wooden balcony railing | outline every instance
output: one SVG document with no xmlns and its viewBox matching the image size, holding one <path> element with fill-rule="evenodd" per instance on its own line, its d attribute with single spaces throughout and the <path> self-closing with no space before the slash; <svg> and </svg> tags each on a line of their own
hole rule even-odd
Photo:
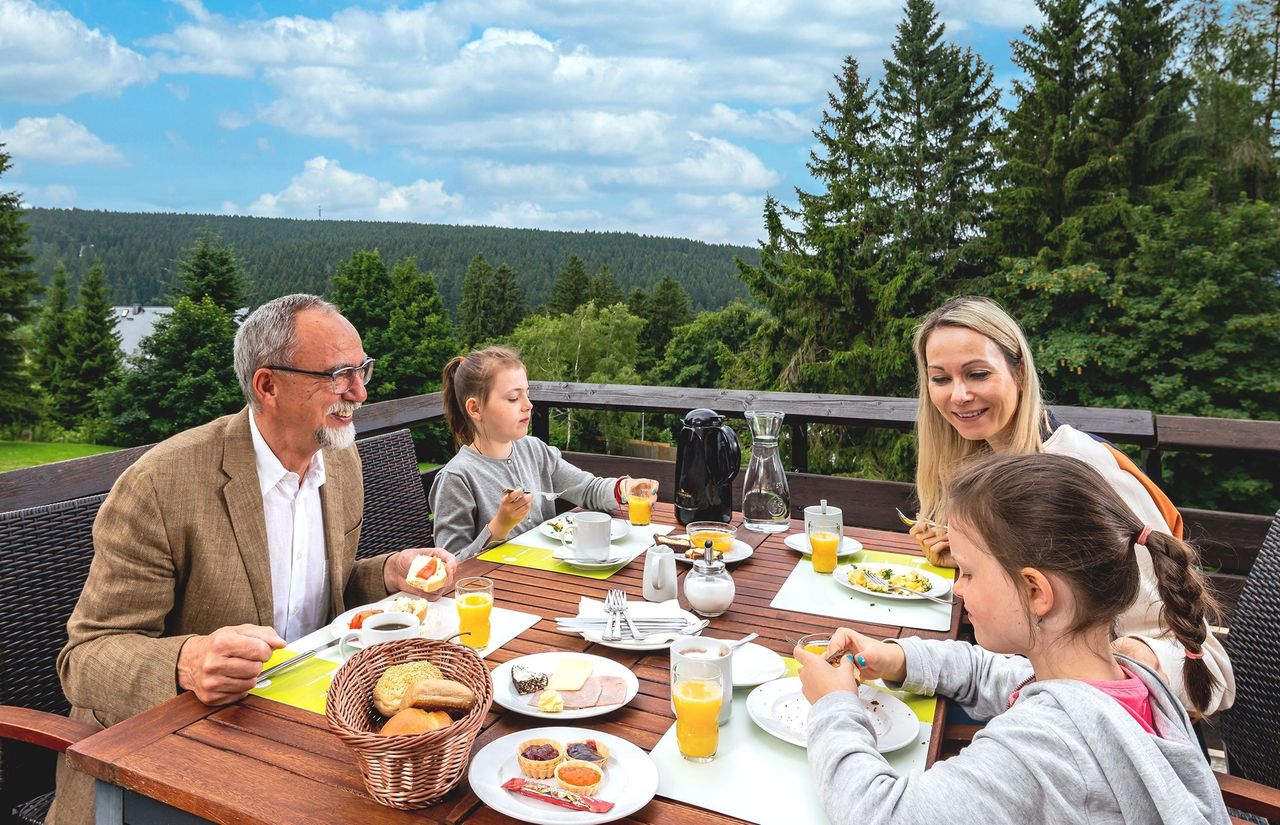
<svg viewBox="0 0 1280 825">
<path fill-rule="evenodd" d="M 680 415 L 702 406 L 736 418 L 749 409 L 775 409 L 784 412 L 790 433 L 791 486 L 794 515 L 806 504 L 825 498 L 843 509 L 847 522 L 877 529 L 901 530 L 892 508 L 914 506 L 911 484 L 820 475 L 809 472 L 807 428 L 812 424 L 911 429 L 916 421 L 916 399 L 857 396 L 533 381 L 530 390 L 535 402 L 533 434 L 547 438 L 549 408 L 569 408 Z M 1059 420 L 1122 445 L 1134 445 L 1142 450 L 1141 463 L 1157 479 L 1165 450 L 1248 456 L 1280 456 L 1280 421 L 1258 421 L 1157 415 L 1141 410 L 1052 406 Z M 149 447 L 141 447 L 0 474 L 0 512 L 91 495 L 109 489 L 121 472 Z M 1244 575 L 1251 566 L 1272 516 L 1183 508 L 1188 537 L 1199 545 L 1205 566 L 1215 571 L 1213 583 L 1230 611 Z M 442 419 L 443 411 L 439 392 L 367 405 L 356 416 L 361 437 L 405 427 L 411 428 Z M 596 474 L 656 477 L 662 484 L 660 498 L 671 501 L 674 478 L 674 462 L 622 456 L 568 452 L 566 458 Z M 740 506 L 742 473 L 738 474 L 736 500 Z M 424 473 L 424 485 L 429 485 L 433 473 Z"/>
</svg>

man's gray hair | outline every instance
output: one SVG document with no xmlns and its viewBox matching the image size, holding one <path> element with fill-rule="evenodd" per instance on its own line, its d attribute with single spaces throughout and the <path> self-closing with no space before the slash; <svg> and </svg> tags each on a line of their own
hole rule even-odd
<svg viewBox="0 0 1280 825">
<path fill-rule="evenodd" d="M 237 378 L 250 407 L 256 411 L 259 407 L 252 385 L 253 377 L 257 370 L 270 364 L 290 366 L 297 349 L 296 316 L 303 311 L 315 309 L 341 314 L 336 307 L 319 296 L 301 293 L 282 296 L 260 306 L 247 317 L 236 332 L 234 340 L 234 366 Z"/>
</svg>

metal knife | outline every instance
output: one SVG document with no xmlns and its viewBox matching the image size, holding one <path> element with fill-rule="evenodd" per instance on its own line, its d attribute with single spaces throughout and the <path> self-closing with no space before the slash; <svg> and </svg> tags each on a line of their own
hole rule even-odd
<svg viewBox="0 0 1280 825">
<path fill-rule="evenodd" d="M 258 675 L 256 685 L 259 686 L 270 677 L 290 668 L 297 664 L 308 659 L 325 650 L 335 646 L 340 642 L 341 636 L 325 644 L 300 654 L 294 657 L 264 670 Z"/>
</svg>

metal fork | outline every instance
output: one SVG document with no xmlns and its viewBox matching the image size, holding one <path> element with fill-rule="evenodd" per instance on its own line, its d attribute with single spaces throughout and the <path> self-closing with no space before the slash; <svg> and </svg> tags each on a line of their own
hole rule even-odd
<svg viewBox="0 0 1280 825">
<path fill-rule="evenodd" d="M 899 508 L 895 507 L 895 511 L 902 522 L 909 527 L 914 526 L 918 522 L 922 522 L 929 526 L 936 527 L 943 526 L 932 520 L 927 518 L 914 519 L 909 517 Z"/>
<path fill-rule="evenodd" d="M 952 603 L 950 600 L 917 591 L 901 586 L 893 584 L 887 581 L 863 567 L 862 571 L 869 583 L 880 587 L 884 587 L 893 591 L 898 591 L 938 603 L 950 606 Z"/>
<path fill-rule="evenodd" d="M 640 633 L 629 612 L 627 605 L 627 600 L 626 593 L 621 590 L 610 590 L 607 596 L 614 599 L 615 607 L 625 621 L 632 635 L 633 640 L 637 642 L 642 642 L 647 638 L 645 634 Z"/>
<path fill-rule="evenodd" d="M 621 641 L 620 611 L 615 594 L 621 591 L 609 591 L 604 601 L 604 608 L 608 617 L 606 628 L 601 638 L 605 641 Z"/>
</svg>

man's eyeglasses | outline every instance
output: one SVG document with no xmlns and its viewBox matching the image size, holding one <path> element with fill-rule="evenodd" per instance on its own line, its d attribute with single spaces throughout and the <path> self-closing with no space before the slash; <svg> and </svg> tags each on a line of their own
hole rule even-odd
<svg viewBox="0 0 1280 825">
<path fill-rule="evenodd" d="M 285 366 L 273 365 L 265 365 L 269 369 L 321 377 L 330 378 L 334 393 L 340 395 L 344 394 L 351 390 L 358 377 L 362 386 L 368 386 L 374 370 L 375 359 L 369 356 L 358 366 L 340 368 L 332 372 L 308 370 Z"/>
</svg>

